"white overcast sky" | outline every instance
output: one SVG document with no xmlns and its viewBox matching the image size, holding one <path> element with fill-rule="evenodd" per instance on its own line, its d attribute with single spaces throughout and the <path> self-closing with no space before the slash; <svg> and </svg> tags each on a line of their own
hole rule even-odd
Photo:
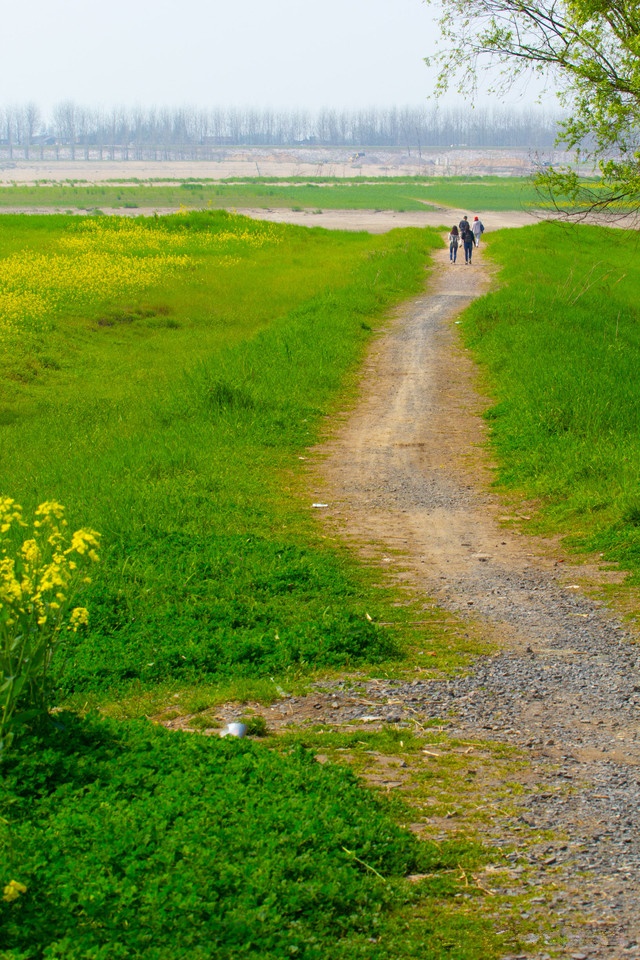
<svg viewBox="0 0 640 960">
<path fill-rule="evenodd" d="M 348 108 L 417 105 L 425 102 L 433 86 L 433 75 L 422 59 L 434 50 L 438 38 L 433 9 L 416 0 L 158 0 L 0 0 L 2 47 L 0 59 L 0 105 L 37 102 L 44 111 L 66 98 L 87 106 L 252 106 L 262 108 Z"/>
</svg>

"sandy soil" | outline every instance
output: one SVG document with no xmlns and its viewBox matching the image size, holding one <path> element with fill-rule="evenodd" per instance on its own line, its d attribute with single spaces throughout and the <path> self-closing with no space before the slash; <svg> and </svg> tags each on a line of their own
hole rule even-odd
<svg viewBox="0 0 640 960">
<path fill-rule="evenodd" d="M 310 227 L 321 226 L 327 229 L 362 231 L 382 233 L 395 228 L 408 227 L 449 227 L 459 222 L 462 216 L 479 214 L 486 228 L 492 230 L 516 228 L 537 223 L 543 220 L 563 219 L 548 211 L 492 211 L 488 213 L 460 208 L 440 208 L 433 210 L 406 212 L 367 210 L 324 210 L 317 213 L 311 210 L 294 211 L 287 209 L 264 209 L 249 208 L 236 211 L 257 219 L 266 219 L 274 222 L 291 223 Z M 638 216 L 634 214 L 625 216 L 617 215 L 612 217 L 601 214 L 586 214 L 579 219 L 584 223 L 601 225 L 628 230 L 638 230 Z"/>
<path fill-rule="evenodd" d="M 475 211 L 442 208 L 434 211 L 405 212 L 362 210 L 323 210 L 320 214 L 309 210 L 295 211 L 284 209 L 244 209 L 239 212 L 257 219 L 266 219 L 274 222 L 291 223 L 311 227 L 318 226 L 334 230 L 366 231 L 372 233 L 382 233 L 392 229 L 404 227 L 448 227 L 459 222 L 463 214 L 475 215 Z M 538 222 L 540 217 L 534 213 L 517 212 L 494 212 L 482 215 L 482 219 L 487 229 L 498 229 L 522 226 Z"/>
</svg>

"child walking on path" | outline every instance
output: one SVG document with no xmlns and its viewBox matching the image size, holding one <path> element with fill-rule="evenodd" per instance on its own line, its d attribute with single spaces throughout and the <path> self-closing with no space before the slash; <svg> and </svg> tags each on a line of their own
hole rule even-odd
<svg viewBox="0 0 640 960">
<path fill-rule="evenodd" d="M 456 263 L 457 254 L 460 236 L 458 227 L 453 224 L 448 240 L 449 240 L 450 262 Z"/>
</svg>

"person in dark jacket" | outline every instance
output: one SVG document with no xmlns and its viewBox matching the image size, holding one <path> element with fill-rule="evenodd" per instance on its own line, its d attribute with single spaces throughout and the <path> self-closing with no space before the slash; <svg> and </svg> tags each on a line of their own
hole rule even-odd
<svg viewBox="0 0 640 960">
<path fill-rule="evenodd" d="M 461 238 L 463 245 L 465 257 L 465 263 L 470 265 L 472 261 L 472 255 L 474 244 L 474 237 L 470 225 L 465 216 L 464 223 L 464 229 L 461 230 Z"/>
</svg>

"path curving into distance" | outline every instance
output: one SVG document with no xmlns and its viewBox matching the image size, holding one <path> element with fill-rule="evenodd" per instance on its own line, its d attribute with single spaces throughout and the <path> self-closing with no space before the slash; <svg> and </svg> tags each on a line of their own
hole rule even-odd
<svg viewBox="0 0 640 960">
<path fill-rule="evenodd" d="M 321 450 L 320 476 L 311 496 L 327 503 L 326 524 L 369 562 L 379 563 L 409 587 L 476 625 L 499 651 L 478 661 L 470 676 L 441 682 L 375 681 L 365 691 L 381 717 L 398 721 L 455 714 L 447 729 L 453 736 L 480 737 L 514 745 L 526 753 L 531 777 L 522 800 L 527 828 L 555 831 L 556 839 L 527 853 L 541 885 L 557 884 L 557 900 L 538 905 L 541 923 L 551 919 L 569 940 L 565 955 L 611 960 L 640 956 L 640 650 L 611 611 L 588 595 L 584 585 L 616 576 L 593 568 L 569 566 L 557 544 L 531 539 L 509 528 L 504 506 L 490 490 L 491 466 L 484 448 L 483 399 L 475 392 L 475 368 L 459 344 L 455 321 L 464 308 L 491 285 L 491 271 L 479 248 L 471 266 L 449 264 L 448 251 L 437 251 L 428 292 L 403 306 L 385 334 L 376 341 L 364 368 L 359 400 Z M 336 690 L 326 723 L 356 721 L 368 710 Z M 494 842 L 508 844 L 512 824 L 498 813 L 489 830 Z M 542 941 L 535 958 L 551 956 Z"/>
</svg>

